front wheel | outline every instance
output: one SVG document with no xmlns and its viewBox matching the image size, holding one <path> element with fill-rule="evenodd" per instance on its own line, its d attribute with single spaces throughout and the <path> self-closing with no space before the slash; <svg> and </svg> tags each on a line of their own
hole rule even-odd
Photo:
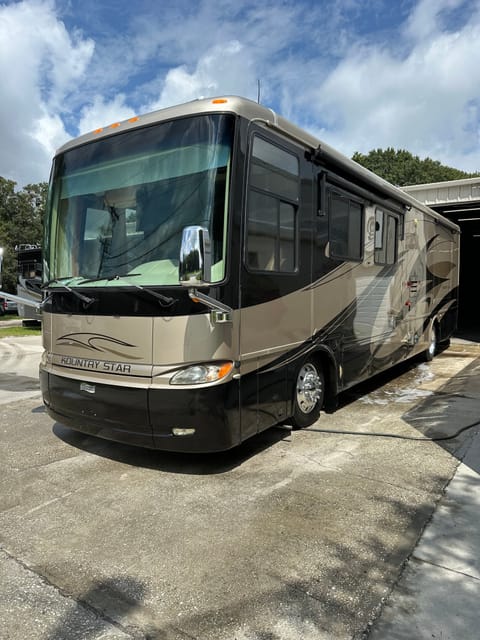
<svg viewBox="0 0 480 640">
<path fill-rule="evenodd" d="M 430 329 L 430 335 L 429 344 L 427 349 L 424 353 L 425 360 L 428 362 L 432 361 L 437 351 L 437 332 L 436 327 L 433 323 Z"/>
<path fill-rule="evenodd" d="M 297 375 L 294 393 L 294 410 L 292 418 L 293 428 L 298 429 L 307 427 L 314 423 L 319 417 L 321 408 L 323 404 L 325 391 L 324 375 L 320 366 L 314 361 L 309 359 L 304 362 L 300 368 Z"/>
</svg>

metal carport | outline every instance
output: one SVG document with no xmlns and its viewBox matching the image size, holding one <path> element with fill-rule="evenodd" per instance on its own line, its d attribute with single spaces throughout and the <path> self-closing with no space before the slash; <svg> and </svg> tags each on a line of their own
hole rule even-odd
<svg viewBox="0 0 480 640">
<path fill-rule="evenodd" d="M 478 313 L 479 271 L 477 259 L 480 251 L 480 177 L 442 182 L 407 186 L 402 188 L 408 193 L 415 198 L 443 215 L 460 226 L 461 230 L 460 260 L 459 325 L 459 330 L 478 330 L 480 326 Z"/>
</svg>

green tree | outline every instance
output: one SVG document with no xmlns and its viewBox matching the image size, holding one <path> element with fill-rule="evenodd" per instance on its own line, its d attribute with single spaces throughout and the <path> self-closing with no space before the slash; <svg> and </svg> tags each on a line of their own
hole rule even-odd
<svg viewBox="0 0 480 640">
<path fill-rule="evenodd" d="M 0 246 L 3 250 L 2 289 L 8 292 L 16 294 L 16 273 L 17 269 L 15 248 L 22 244 L 42 244 L 43 224 L 48 186 L 47 183 L 29 184 L 20 190 L 16 190 L 16 182 L 0 177 Z"/>
<path fill-rule="evenodd" d="M 444 165 L 430 158 L 421 159 L 405 150 L 396 150 L 390 147 L 384 150 L 380 149 L 372 150 L 366 155 L 356 152 L 352 155 L 352 159 L 394 185 L 401 186 L 438 182 L 474 177 L 478 177 L 480 173 L 469 173 Z"/>
</svg>

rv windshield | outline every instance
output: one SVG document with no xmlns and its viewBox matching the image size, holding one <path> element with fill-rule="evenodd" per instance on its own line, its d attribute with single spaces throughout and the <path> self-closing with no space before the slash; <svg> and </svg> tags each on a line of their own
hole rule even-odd
<svg viewBox="0 0 480 640">
<path fill-rule="evenodd" d="M 132 282 L 141 285 L 178 285 L 178 261 L 183 227 L 199 224 L 209 230 L 212 246 L 212 282 L 221 281 L 225 275 L 225 258 L 228 193 L 233 133 L 233 118 L 223 115 L 204 115 L 167 122 L 102 139 L 67 151 L 56 159 L 52 181 L 45 254 L 48 278 L 55 288 L 55 280 L 68 279 L 69 286 L 118 286 L 120 276 L 136 275 Z M 121 283 L 128 286 L 130 279 L 126 278 Z"/>
</svg>

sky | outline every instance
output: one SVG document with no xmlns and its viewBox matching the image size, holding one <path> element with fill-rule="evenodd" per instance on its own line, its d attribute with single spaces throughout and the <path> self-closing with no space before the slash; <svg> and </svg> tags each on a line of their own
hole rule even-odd
<svg viewBox="0 0 480 640">
<path fill-rule="evenodd" d="M 44 0 L 0 1 L 0 176 L 16 181 L 18 188 L 48 179 L 51 161 L 56 149 L 71 138 L 119 120 L 198 98 L 234 94 L 257 100 L 260 87 L 260 101 L 346 155 L 392 146 L 470 172 L 480 171 L 480 0 L 241 0 Z"/>
</svg>

